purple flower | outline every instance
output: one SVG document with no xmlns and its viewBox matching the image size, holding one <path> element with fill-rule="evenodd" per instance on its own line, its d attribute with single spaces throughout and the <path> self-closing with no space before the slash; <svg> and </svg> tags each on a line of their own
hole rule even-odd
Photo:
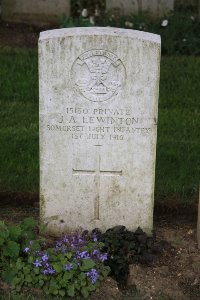
<svg viewBox="0 0 200 300">
<path fill-rule="evenodd" d="M 90 272 L 86 272 L 85 275 L 91 279 L 92 284 L 95 284 L 99 276 L 98 271 L 97 273 L 96 269 L 92 269 Z"/>
<path fill-rule="evenodd" d="M 78 238 L 78 243 L 82 243 L 83 241 L 83 240 L 80 235 Z"/>
<path fill-rule="evenodd" d="M 48 254 L 44 254 L 41 258 L 43 262 L 47 262 L 48 260 Z"/>
<path fill-rule="evenodd" d="M 100 251 L 96 249 L 93 251 L 93 255 L 96 256 L 98 256 L 100 253 Z"/>
<path fill-rule="evenodd" d="M 81 264 L 75 257 L 74 261 L 77 265 L 79 268 Z"/>
<path fill-rule="evenodd" d="M 58 241 L 57 240 L 56 245 L 55 247 L 56 251 L 61 251 L 59 252 L 65 253 L 67 250 L 67 246 L 66 248 L 65 243 L 64 245 L 62 241 Z"/>
<path fill-rule="evenodd" d="M 95 234 L 93 237 L 93 241 L 96 242 L 98 241 L 97 236 Z"/>
<path fill-rule="evenodd" d="M 70 264 L 66 265 L 64 269 L 66 271 L 70 270 L 74 267 L 73 266 L 71 262 Z"/>
<path fill-rule="evenodd" d="M 69 242 L 69 240 L 67 236 L 65 236 L 63 240 L 65 243 Z"/>
<path fill-rule="evenodd" d="M 41 260 L 40 262 L 37 258 L 36 261 L 32 264 L 35 265 L 37 267 L 42 267 L 42 265 Z"/>
<path fill-rule="evenodd" d="M 58 241 L 56 243 L 55 249 L 56 247 L 56 250 L 60 250 L 61 245 L 62 247 L 62 242 Z"/>
<path fill-rule="evenodd" d="M 81 258 L 85 259 L 90 258 L 88 251 L 82 251 L 84 252 L 77 251 L 76 256 L 77 254 L 77 258 Z"/>
<path fill-rule="evenodd" d="M 55 273 L 56 272 L 51 266 L 50 268 L 45 269 L 41 272 L 45 275 L 51 275 Z"/>
<path fill-rule="evenodd" d="M 52 267 L 48 269 L 48 271 L 50 275 L 56 273 L 56 272 Z"/>
<path fill-rule="evenodd" d="M 108 257 L 107 253 L 103 253 L 105 254 L 101 254 L 100 257 L 100 261 L 103 262 L 108 259 Z"/>
<path fill-rule="evenodd" d="M 63 253 L 67 252 L 67 248 L 63 245 L 61 249 L 60 249 L 62 253 Z"/>
<path fill-rule="evenodd" d="M 24 250 L 25 253 L 28 253 L 30 250 L 29 246 L 28 248 L 27 246 Z"/>
<path fill-rule="evenodd" d="M 45 269 L 41 272 L 45 275 L 48 275 L 49 273 L 50 272 L 46 269 Z"/>
</svg>

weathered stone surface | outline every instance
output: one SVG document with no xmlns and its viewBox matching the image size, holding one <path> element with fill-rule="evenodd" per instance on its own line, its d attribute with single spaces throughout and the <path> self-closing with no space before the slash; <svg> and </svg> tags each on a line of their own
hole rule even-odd
<svg viewBox="0 0 200 300">
<path fill-rule="evenodd" d="M 152 16 L 163 16 L 165 15 L 174 9 L 174 0 L 131 0 L 133 1 L 127 0 L 106 0 L 106 7 L 109 11 L 111 9 L 118 10 L 121 15 L 137 14 L 142 12 L 146 12 L 150 14 Z"/>
<path fill-rule="evenodd" d="M 58 23 L 58 19 L 63 15 L 70 16 L 70 0 L 33 0 L 35 1 L 29 0 L 2 0 L 2 19 L 6 21 L 22 21 L 35 24 L 42 23 L 44 24 L 49 23 Z"/>
<path fill-rule="evenodd" d="M 49 230 L 55 233 L 60 233 L 66 228 L 75 228 L 79 226 L 90 229 L 98 227 L 104 229 L 118 225 L 124 225 L 129 229 L 134 230 L 139 226 L 149 233 L 152 229 L 153 217 L 154 185 L 157 121 L 157 106 L 159 82 L 160 47 L 160 37 L 149 33 L 113 28 L 74 28 L 49 31 L 41 33 L 39 43 L 40 104 L 40 155 L 41 215 L 42 220 L 49 223 Z"/>
</svg>

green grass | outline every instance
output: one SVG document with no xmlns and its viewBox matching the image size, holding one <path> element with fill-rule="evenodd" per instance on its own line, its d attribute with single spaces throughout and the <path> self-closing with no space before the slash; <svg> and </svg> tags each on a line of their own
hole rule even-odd
<svg viewBox="0 0 200 300">
<path fill-rule="evenodd" d="M 159 111 L 158 139 L 157 150 L 156 175 L 156 198 L 162 197 L 175 196 L 182 200 L 188 200 L 197 196 L 198 188 L 200 177 L 200 104 L 199 100 L 200 88 L 199 80 L 200 76 L 200 57 L 163 57 L 161 63 L 161 73 L 160 88 Z"/>
<path fill-rule="evenodd" d="M 0 130 L 0 191 L 12 191 L 33 192 L 38 191 L 39 163 L 38 159 L 39 155 L 38 144 L 38 86 L 37 63 L 37 51 L 20 50 L 10 51 L 1 51 L 0 54 L 0 104 L 1 107 L 0 114 L 1 125 Z"/>
<path fill-rule="evenodd" d="M 182 201 L 189 201 L 197 196 L 200 173 L 200 103 L 199 99 L 200 91 L 200 86 L 199 82 L 200 74 L 200 57 L 163 57 L 161 63 L 161 70 L 158 135 L 156 173 L 156 187 L 155 191 L 156 199 L 174 196 Z M 39 152 L 38 123 L 38 85 L 37 62 L 37 54 L 36 50 L 24 50 L 26 49 L 14 50 L 5 49 L 0 51 L 0 83 L 0 103 L 1 107 L 0 114 L 1 125 L 0 130 L 0 191 L 38 192 L 39 188 Z"/>
</svg>

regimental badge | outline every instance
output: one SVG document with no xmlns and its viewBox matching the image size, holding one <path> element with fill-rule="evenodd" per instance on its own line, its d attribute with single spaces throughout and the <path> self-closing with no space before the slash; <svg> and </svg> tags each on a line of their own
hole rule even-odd
<svg viewBox="0 0 200 300">
<path fill-rule="evenodd" d="M 102 102 L 107 100 L 114 96 L 118 95 L 124 84 L 125 80 L 125 68 L 121 60 L 114 54 L 109 51 L 105 50 L 91 50 L 84 53 L 77 58 L 73 64 L 71 72 L 73 83 L 77 91 L 88 100 L 96 102 Z"/>
</svg>

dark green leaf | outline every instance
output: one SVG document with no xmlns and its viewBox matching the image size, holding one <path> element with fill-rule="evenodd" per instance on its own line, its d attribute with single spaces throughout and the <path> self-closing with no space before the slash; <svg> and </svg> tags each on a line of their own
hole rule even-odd
<svg viewBox="0 0 200 300">
<path fill-rule="evenodd" d="M 95 262 L 91 259 L 84 259 L 82 262 L 81 268 L 80 266 L 81 271 L 88 271 L 94 267 L 95 266 Z"/>
<path fill-rule="evenodd" d="M 46 224 L 43 224 L 39 226 L 40 233 L 43 234 L 47 232 L 48 228 Z"/>
<path fill-rule="evenodd" d="M 18 240 L 21 235 L 22 231 L 20 227 L 21 226 L 11 226 L 9 227 L 8 228 L 9 232 L 9 236 L 11 240 L 16 241 Z"/>
<path fill-rule="evenodd" d="M 43 280 L 39 280 L 39 285 L 41 288 L 44 284 L 44 281 Z"/>
<path fill-rule="evenodd" d="M 31 230 L 29 231 L 28 229 L 27 231 L 23 231 L 22 234 L 23 239 L 26 241 L 31 241 L 35 239 L 36 238 L 36 234 Z"/>
<path fill-rule="evenodd" d="M 34 240 L 33 242 L 32 240 L 31 249 L 34 251 L 39 251 L 41 247 L 40 246 L 40 242 L 38 240 Z"/>
<path fill-rule="evenodd" d="M 31 264 L 35 261 L 34 260 L 33 256 L 29 256 L 28 259 L 28 263 Z"/>
<path fill-rule="evenodd" d="M 70 258 L 74 255 L 70 252 L 69 251 L 66 255 L 68 259 L 72 259 Z"/>
<path fill-rule="evenodd" d="M 67 292 L 70 297 L 74 297 L 75 293 L 75 291 L 74 284 L 69 284 L 67 287 Z"/>
<path fill-rule="evenodd" d="M 9 233 L 7 226 L 3 223 L 5 222 L 0 221 L 0 238 L 5 240 L 7 237 L 8 239 Z"/>
<path fill-rule="evenodd" d="M 29 274 L 31 271 L 30 266 L 25 266 L 23 269 L 24 274 Z"/>
<path fill-rule="evenodd" d="M 2 237 L 0 237 L 0 245 L 1 247 L 4 243 L 5 239 Z"/>
<path fill-rule="evenodd" d="M 31 275 L 26 275 L 25 280 L 26 282 L 31 283 L 32 282 L 32 278 Z"/>
<path fill-rule="evenodd" d="M 72 271 L 66 271 L 64 275 L 63 276 L 63 280 L 66 281 L 67 281 L 73 277 L 74 272 Z"/>
<path fill-rule="evenodd" d="M 64 290 L 60 290 L 59 293 L 60 296 L 63 297 L 65 296 L 65 291 Z"/>
<path fill-rule="evenodd" d="M 18 286 L 15 286 L 16 291 L 19 292 L 21 291 L 21 285 L 16 285 Z"/>
<path fill-rule="evenodd" d="M 87 288 L 86 287 L 82 287 L 81 292 L 84 298 L 85 299 L 89 297 L 89 293 Z"/>
<path fill-rule="evenodd" d="M 57 294 L 58 296 L 58 290 L 54 290 L 53 289 L 52 294 L 56 296 Z"/>
<path fill-rule="evenodd" d="M 84 280 L 86 277 L 84 273 L 85 272 L 81 272 L 78 276 L 78 277 L 80 280 Z"/>
<path fill-rule="evenodd" d="M 3 273 L 2 277 L 5 282 L 9 284 L 11 284 L 13 280 L 15 275 L 16 275 L 16 272 L 13 270 L 7 270 L 7 271 Z"/>
<path fill-rule="evenodd" d="M 19 256 L 20 247 L 19 244 L 13 241 L 8 241 L 8 242 L 4 249 L 4 255 L 12 258 L 15 258 Z"/>
<path fill-rule="evenodd" d="M 56 288 L 57 290 L 58 286 L 57 282 L 53 277 L 50 281 L 50 285 L 49 286 L 50 288 L 55 290 Z"/>
<path fill-rule="evenodd" d="M 21 225 L 23 229 L 24 230 L 32 230 L 37 224 L 37 222 L 32 218 L 25 218 L 23 222 L 22 221 Z"/>
<path fill-rule="evenodd" d="M 57 263 L 53 263 L 53 265 L 52 263 L 53 267 L 57 273 L 61 273 L 63 270 L 63 266 L 61 264 Z"/>
<path fill-rule="evenodd" d="M 17 270 L 21 270 L 23 268 L 24 264 L 20 258 L 19 258 L 16 263 L 16 268 Z"/>
<path fill-rule="evenodd" d="M 20 283 L 21 279 L 18 277 L 14 277 L 12 281 L 12 283 L 15 287 Z"/>
<path fill-rule="evenodd" d="M 35 267 L 33 270 L 36 275 L 38 275 L 40 272 L 39 268 Z"/>
</svg>

